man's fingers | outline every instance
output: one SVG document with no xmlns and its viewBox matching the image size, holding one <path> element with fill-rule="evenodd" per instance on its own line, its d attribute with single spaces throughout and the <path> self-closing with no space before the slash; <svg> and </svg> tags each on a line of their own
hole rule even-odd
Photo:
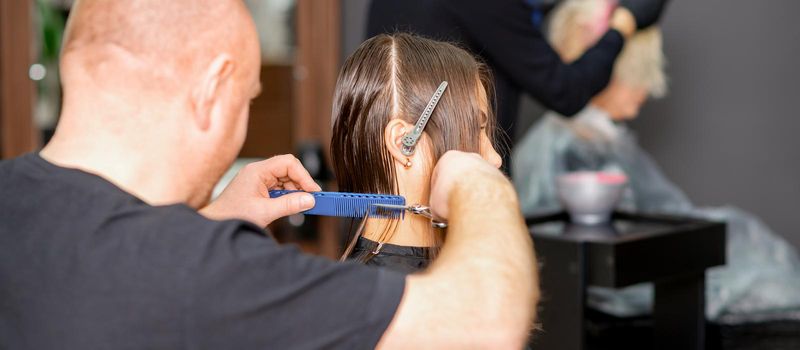
<svg viewBox="0 0 800 350">
<path fill-rule="evenodd" d="M 293 184 L 299 185 L 300 189 L 310 192 L 321 191 L 321 187 L 315 182 L 308 172 L 302 165 L 298 160 L 293 166 L 288 167 L 288 176 Z"/>
<path fill-rule="evenodd" d="M 500 172 L 493 167 L 476 153 L 469 153 L 451 150 L 447 152 L 440 158 L 435 167 L 432 174 L 431 181 L 430 205 L 434 215 L 445 220 L 449 217 L 449 198 L 452 191 L 457 182 L 463 177 L 463 174 L 471 173 L 483 169 L 494 169 L 489 171 Z"/>
<path fill-rule="evenodd" d="M 252 163 L 252 167 L 257 173 L 267 187 L 272 187 L 282 178 L 290 180 L 282 182 L 292 182 L 300 186 L 296 189 L 301 189 L 308 192 L 321 191 L 320 187 L 313 179 L 298 159 L 291 155 L 283 155 L 273 157 L 264 161 Z"/>
<path fill-rule="evenodd" d="M 271 222 L 279 218 L 299 213 L 306 210 L 313 208 L 315 202 L 313 196 L 307 193 L 299 192 L 295 193 L 287 194 L 277 198 L 265 199 L 265 211 L 268 217 L 266 221 Z"/>
</svg>

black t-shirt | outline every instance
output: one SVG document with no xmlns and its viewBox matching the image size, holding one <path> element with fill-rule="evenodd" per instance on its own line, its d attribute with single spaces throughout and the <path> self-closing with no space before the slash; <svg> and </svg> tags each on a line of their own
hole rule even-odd
<svg viewBox="0 0 800 350">
<path fill-rule="evenodd" d="M 97 176 L 77 170 L 58 167 L 33 154 L 0 163 L 0 349 L 262 349 L 373 348 L 392 319 L 403 293 L 405 278 L 403 274 L 349 263 L 337 263 L 300 253 L 296 248 L 280 246 L 257 227 L 242 221 L 211 221 L 185 205 L 151 206 Z"/>
</svg>

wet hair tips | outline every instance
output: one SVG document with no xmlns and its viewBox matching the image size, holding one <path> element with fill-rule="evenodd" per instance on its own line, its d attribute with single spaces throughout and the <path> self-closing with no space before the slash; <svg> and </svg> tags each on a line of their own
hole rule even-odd
<svg viewBox="0 0 800 350">
<path fill-rule="evenodd" d="M 330 151 L 334 170 L 340 191 L 364 193 L 400 194 L 395 160 L 385 142 L 385 129 L 392 120 L 400 119 L 413 126 L 418 120 L 442 81 L 449 82 L 424 129 L 423 136 L 428 142 L 418 144 L 414 152 L 422 152 L 430 158 L 429 164 L 420 164 L 430 170 L 438 159 L 449 149 L 481 153 L 481 136 L 484 128 L 491 143 L 495 138 L 495 118 L 493 112 L 494 95 L 493 84 L 488 68 L 466 51 L 452 44 L 428 39 L 410 34 L 379 35 L 367 40 L 345 61 L 336 84 L 333 108 L 334 123 Z M 383 237 L 390 237 L 397 226 L 397 220 L 388 226 Z"/>
</svg>

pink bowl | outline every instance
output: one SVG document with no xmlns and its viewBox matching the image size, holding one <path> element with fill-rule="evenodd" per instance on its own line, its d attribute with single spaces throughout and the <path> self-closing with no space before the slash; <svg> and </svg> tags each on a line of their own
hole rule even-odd
<svg viewBox="0 0 800 350">
<path fill-rule="evenodd" d="M 569 214 L 573 222 L 590 225 L 598 224 L 607 222 L 610 218 L 611 213 L 620 200 L 628 178 L 623 173 L 609 172 L 595 172 L 583 171 L 564 174 L 557 178 L 557 188 L 560 201 Z"/>
</svg>

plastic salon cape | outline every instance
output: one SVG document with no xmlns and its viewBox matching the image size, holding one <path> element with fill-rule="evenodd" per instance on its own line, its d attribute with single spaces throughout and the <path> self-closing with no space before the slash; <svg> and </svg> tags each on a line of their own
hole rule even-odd
<svg viewBox="0 0 800 350">
<path fill-rule="evenodd" d="M 753 216 L 735 208 L 695 208 L 686 195 L 665 177 L 651 158 L 637 144 L 634 135 L 626 127 L 613 123 L 605 112 L 590 106 L 571 119 L 564 118 L 552 112 L 548 113 L 530 129 L 514 150 L 512 175 L 525 215 L 550 212 L 560 209 L 554 179 L 560 174 L 573 171 L 592 170 L 621 171 L 628 176 L 629 182 L 620 207 L 631 211 L 686 215 L 728 223 L 727 248 L 727 265 L 709 269 L 706 275 L 706 314 L 709 319 L 728 324 L 785 319 L 800 320 L 800 261 L 795 249 Z M 613 289 L 593 287 L 589 290 L 588 302 L 590 306 L 616 316 L 626 317 L 649 313 L 652 308 L 653 284 L 641 284 L 622 289 Z"/>
</svg>

